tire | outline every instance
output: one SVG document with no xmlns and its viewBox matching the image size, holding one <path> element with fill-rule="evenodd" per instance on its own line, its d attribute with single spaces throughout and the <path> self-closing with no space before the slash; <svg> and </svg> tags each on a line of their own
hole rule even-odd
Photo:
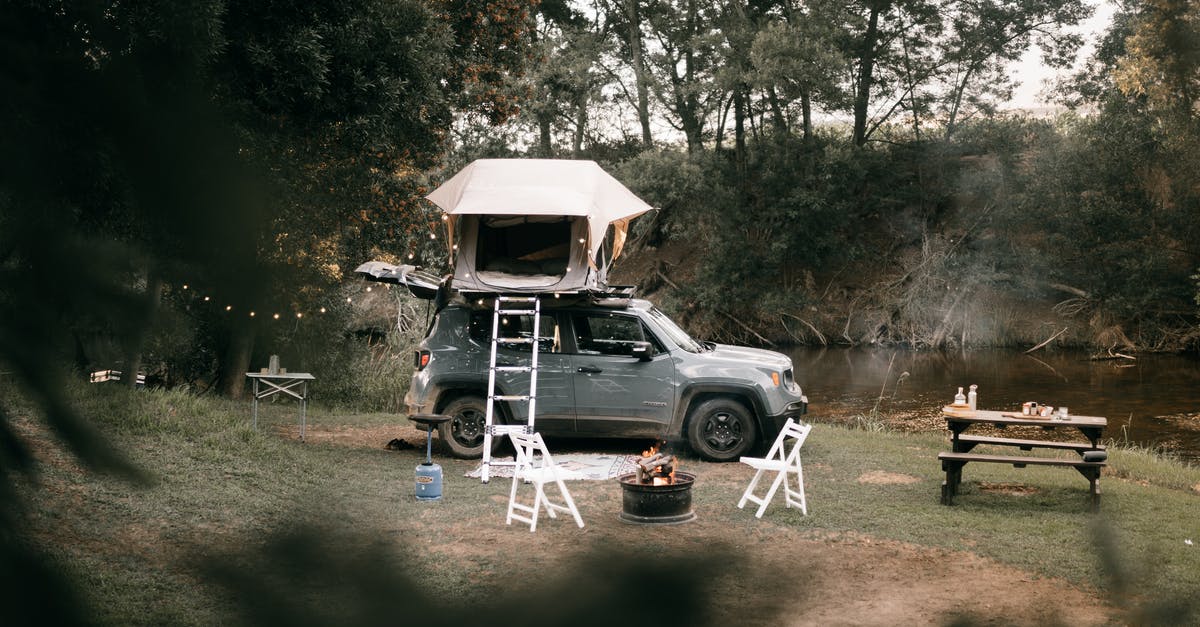
<svg viewBox="0 0 1200 627">
<path fill-rule="evenodd" d="M 451 416 L 451 420 L 438 426 L 439 437 L 445 442 L 453 457 L 463 459 L 481 458 L 483 453 L 484 433 L 486 422 L 486 407 L 484 398 L 472 395 L 456 398 L 444 407 L 440 413 Z M 492 452 L 495 453 L 503 443 L 503 438 L 495 437 L 492 443 Z M 494 414 L 494 419 L 499 417 Z"/>
<path fill-rule="evenodd" d="M 707 461 L 722 462 L 735 461 L 752 450 L 758 439 L 757 428 L 752 414 L 744 405 L 730 398 L 714 398 L 705 401 L 694 407 L 688 415 L 687 426 L 687 437 L 690 445 L 694 452 Z"/>
</svg>

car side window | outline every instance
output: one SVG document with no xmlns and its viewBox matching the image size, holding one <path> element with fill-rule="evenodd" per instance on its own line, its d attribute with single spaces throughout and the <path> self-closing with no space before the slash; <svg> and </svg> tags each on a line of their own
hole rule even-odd
<svg viewBox="0 0 1200 627">
<path fill-rule="evenodd" d="M 579 354 L 589 354 L 631 356 L 634 342 L 649 341 L 657 351 L 662 351 L 662 346 L 653 335 L 647 332 L 639 320 L 631 316 L 603 313 L 582 313 L 572 316 L 576 344 Z"/>
<path fill-rule="evenodd" d="M 561 338 L 558 324 L 555 316 L 543 313 L 540 317 L 539 340 L 539 352 L 561 352 Z M 533 338 L 533 315 L 502 315 L 500 321 L 500 337 Z M 477 311 L 472 313 L 469 325 L 468 332 L 472 339 L 482 344 L 487 344 L 491 342 L 493 315 L 492 311 Z M 524 352 L 531 352 L 530 344 L 505 344 L 508 349 Z"/>
</svg>

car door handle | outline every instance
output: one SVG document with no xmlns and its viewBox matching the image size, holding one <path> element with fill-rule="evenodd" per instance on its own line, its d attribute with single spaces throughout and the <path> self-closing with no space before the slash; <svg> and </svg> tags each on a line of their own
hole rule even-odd
<svg viewBox="0 0 1200 627">
<path fill-rule="evenodd" d="M 594 366 L 581 366 L 576 370 L 580 373 L 593 374 L 598 374 L 602 372 L 602 369 Z"/>
</svg>

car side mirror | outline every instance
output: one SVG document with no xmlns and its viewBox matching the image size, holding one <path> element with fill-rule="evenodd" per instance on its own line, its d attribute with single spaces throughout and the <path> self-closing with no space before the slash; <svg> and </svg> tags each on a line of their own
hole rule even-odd
<svg viewBox="0 0 1200 627">
<path fill-rule="evenodd" d="M 641 361 L 650 361 L 653 355 L 652 345 L 646 341 L 633 341 L 631 348 L 631 355 Z"/>
</svg>

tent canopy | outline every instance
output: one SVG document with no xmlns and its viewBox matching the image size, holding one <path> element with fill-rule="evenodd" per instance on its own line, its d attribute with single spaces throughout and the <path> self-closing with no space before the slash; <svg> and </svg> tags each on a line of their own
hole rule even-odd
<svg viewBox="0 0 1200 627">
<path fill-rule="evenodd" d="M 586 218 L 588 225 L 587 247 L 589 260 L 595 262 L 609 225 L 613 225 L 616 244 L 612 253 L 616 258 L 624 241 L 629 220 L 652 209 L 593 161 L 540 159 L 483 159 L 474 161 L 426 197 L 450 215 L 581 216 Z"/>
</svg>

